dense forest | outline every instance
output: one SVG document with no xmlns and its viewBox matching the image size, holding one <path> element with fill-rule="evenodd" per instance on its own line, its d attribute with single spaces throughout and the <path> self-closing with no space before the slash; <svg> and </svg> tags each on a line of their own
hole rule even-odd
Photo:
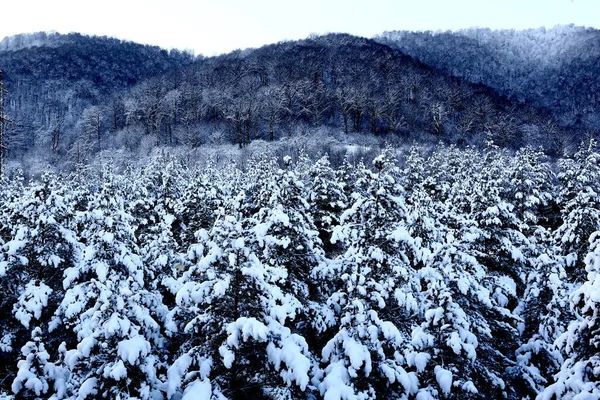
<svg viewBox="0 0 600 400">
<path fill-rule="evenodd" d="M 561 124 L 595 130 L 600 129 L 600 36 L 598 29 L 570 26 L 555 26 L 551 29 L 505 30 L 496 30 L 477 28 L 453 32 L 418 32 L 396 31 L 383 33 L 378 40 L 420 60 L 429 66 L 475 83 L 481 83 L 493 88 L 499 93 L 516 100 L 552 110 Z"/>
<path fill-rule="evenodd" d="M 204 144 L 233 143 L 243 147 L 254 139 L 273 140 L 322 131 L 344 132 L 350 136 L 369 135 L 387 136 L 389 142 L 419 142 L 482 146 L 489 135 L 500 146 L 515 149 L 526 145 L 543 146 L 548 154 L 561 157 L 566 150 L 572 152 L 579 141 L 596 131 L 563 123 L 549 111 L 537 108 L 534 103 L 520 102 L 501 95 L 491 87 L 473 83 L 427 66 L 391 46 L 368 39 L 342 34 L 333 34 L 238 51 L 215 57 L 193 57 L 188 53 L 172 51 L 106 38 L 77 35 L 37 34 L 5 39 L 0 47 L 0 68 L 3 72 L 7 91 L 6 113 L 13 122 L 7 127 L 7 156 L 22 168 L 50 164 L 69 171 L 100 151 L 127 151 L 135 157 L 157 146 L 181 146 L 196 148 Z"/>
<path fill-rule="evenodd" d="M 71 174 L 44 173 L 40 179 L 25 181 L 17 175 L 3 181 L 0 193 L 0 285 L 2 290 L 0 328 L 0 390 L 21 398 L 83 399 L 88 398 L 137 399 L 373 399 L 596 398 L 600 397 L 598 346 L 600 275 L 599 155 L 594 140 L 581 145 L 573 156 L 551 164 L 542 152 L 527 146 L 511 154 L 488 141 L 483 150 L 440 145 L 431 151 L 385 148 L 355 157 L 324 153 L 311 159 L 302 145 L 294 149 L 264 144 L 248 157 L 223 157 L 216 152 L 199 166 L 160 152 L 140 165 L 104 163 L 102 170 L 82 166 Z"/>
</svg>

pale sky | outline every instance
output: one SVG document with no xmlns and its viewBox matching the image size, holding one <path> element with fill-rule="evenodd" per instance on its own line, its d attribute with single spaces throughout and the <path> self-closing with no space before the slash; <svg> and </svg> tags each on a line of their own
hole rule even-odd
<svg viewBox="0 0 600 400">
<path fill-rule="evenodd" d="M 0 10 L 0 39 L 13 34 L 43 31 L 56 31 L 61 33 L 78 32 L 86 34 L 105 35 L 136 42 L 156 45 L 166 48 L 191 49 L 197 54 L 212 55 L 227 52 L 239 48 L 255 47 L 288 39 L 300 39 L 314 33 L 343 32 L 361 36 L 370 37 L 388 30 L 452 30 L 471 27 L 508 28 L 521 29 L 545 26 L 549 28 L 559 24 L 571 24 L 600 28 L 600 0 L 335 0 L 101 0 L 13 0 L 1 2 Z"/>
</svg>

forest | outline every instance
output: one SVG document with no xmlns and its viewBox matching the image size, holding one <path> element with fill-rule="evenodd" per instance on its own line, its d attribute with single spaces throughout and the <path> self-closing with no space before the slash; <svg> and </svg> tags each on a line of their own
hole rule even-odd
<svg viewBox="0 0 600 400">
<path fill-rule="evenodd" d="M 6 398 L 90 399 L 485 399 L 588 399 L 600 397 L 599 321 L 600 259 L 599 153 L 593 140 L 581 144 L 573 156 L 553 162 L 539 149 L 527 147 L 511 152 L 488 140 L 481 150 L 441 144 L 428 150 L 421 146 L 373 148 L 362 154 L 311 151 L 307 146 L 264 143 L 234 157 L 214 152 L 198 164 L 162 151 L 140 163 L 115 164 L 105 160 L 98 169 L 82 164 L 72 173 L 46 171 L 39 179 L 25 180 L 16 173 L 2 182 L 0 194 L 0 284 L 2 289 L 0 327 L 0 390 Z"/>
<path fill-rule="evenodd" d="M 600 120 L 600 82 L 598 78 L 600 62 L 600 35 L 597 29 L 569 25 L 559 26 L 549 29 L 543 28 L 520 30 L 493 30 L 486 28 L 473 28 L 459 31 L 417 32 L 398 31 L 386 32 L 379 36 L 377 40 L 398 49 L 436 69 L 464 79 L 469 82 L 485 84 L 501 94 L 518 101 L 523 101 L 552 111 L 561 124 L 597 130 Z"/>
<path fill-rule="evenodd" d="M 412 399 L 600 399 L 600 190 L 598 30 L 570 27 L 527 31 L 387 32 L 371 40 L 346 34 L 327 34 L 209 57 L 103 37 L 39 32 L 4 38 L 0 45 L 0 399 L 118 399 L 179 400 L 298 399 L 321 400 Z"/>
<path fill-rule="evenodd" d="M 469 145 L 481 148 L 489 135 L 499 146 L 515 149 L 528 145 L 542 146 L 549 155 L 560 157 L 566 151 L 572 153 L 580 141 L 594 135 L 600 129 L 598 124 L 571 124 L 559 115 L 540 107 L 534 102 L 512 98 L 496 88 L 436 69 L 395 48 L 374 40 L 343 34 L 332 34 L 237 51 L 214 57 L 198 56 L 100 37 L 38 34 L 5 39 L 0 47 L 0 68 L 4 73 L 6 91 L 6 112 L 12 122 L 7 126 L 5 143 L 7 159 L 28 174 L 39 175 L 48 164 L 71 172 L 78 163 L 88 162 L 99 152 L 127 152 L 131 158 L 144 157 L 157 146 L 196 148 L 209 144 L 233 144 L 244 147 L 254 140 L 286 140 L 319 131 L 343 132 L 349 136 L 376 135 L 390 142 Z M 582 84 L 585 90 L 559 92 L 565 100 L 579 95 L 595 98 L 595 86 Z M 580 110 L 569 107 L 572 120 Z M 574 63 L 573 71 L 588 70 Z M 533 87 L 532 93 L 543 92 L 544 88 Z"/>
</svg>

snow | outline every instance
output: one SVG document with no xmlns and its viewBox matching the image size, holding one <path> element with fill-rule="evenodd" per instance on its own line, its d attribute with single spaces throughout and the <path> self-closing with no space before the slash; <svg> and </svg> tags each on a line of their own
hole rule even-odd
<svg viewBox="0 0 600 400">
<path fill-rule="evenodd" d="M 114 335 L 122 336 L 126 336 L 129 332 L 131 325 L 130 320 L 126 318 L 122 318 L 120 314 L 114 311 L 111 315 L 104 328 L 105 334 L 107 338 Z"/>
<path fill-rule="evenodd" d="M 270 363 L 274 364 L 276 370 L 280 370 L 282 361 L 288 367 L 280 372 L 281 375 L 288 386 L 294 382 L 304 392 L 309 382 L 309 372 L 311 365 L 310 361 L 305 354 L 308 350 L 308 346 L 302 337 L 296 335 L 291 335 L 284 339 L 279 346 L 275 346 L 272 342 L 268 344 L 267 351 Z"/>
<path fill-rule="evenodd" d="M 342 360 L 329 364 L 325 372 L 325 377 L 319 385 L 319 390 L 324 400 L 357 400 L 358 398 L 355 394 L 354 389 L 350 384 L 350 378 L 346 367 L 343 360 Z"/>
<path fill-rule="evenodd" d="M 422 389 L 417 393 L 416 400 L 436 400 L 436 397 L 433 396 L 428 389 Z"/>
<path fill-rule="evenodd" d="M 227 369 L 231 369 L 234 359 L 235 361 L 235 353 L 232 352 L 229 347 L 223 345 L 219 347 L 219 354 L 221 355 L 223 364 Z"/>
<path fill-rule="evenodd" d="M 141 336 L 137 335 L 129 339 L 124 340 L 118 343 L 118 354 L 121 359 L 126 361 L 132 365 L 136 365 L 142 360 L 150 353 L 151 349 L 150 343 Z"/>
<path fill-rule="evenodd" d="M 108 265 L 104 262 L 100 261 L 101 262 L 97 262 L 94 264 L 94 268 L 99 281 L 101 282 L 105 282 L 107 278 L 109 269 Z"/>
<path fill-rule="evenodd" d="M 24 388 L 33 391 L 38 396 L 47 392 L 49 388 L 48 383 L 37 376 L 31 371 L 31 357 L 28 357 L 27 360 L 23 360 L 19 361 L 18 366 L 19 369 L 16 377 L 11 386 L 12 391 L 17 395 Z M 47 353 L 45 353 L 46 357 Z"/>
<path fill-rule="evenodd" d="M 109 369 L 108 377 L 109 376 L 118 381 L 127 377 L 127 370 L 122 360 L 119 360 L 116 364 Z"/>
<path fill-rule="evenodd" d="M 97 378 L 93 377 L 90 377 L 83 382 L 79 388 L 78 392 L 78 396 L 77 399 L 80 400 L 86 399 L 89 396 L 94 396 L 98 393 L 96 388 L 97 384 Z"/>
<path fill-rule="evenodd" d="M 349 359 L 351 367 L 356 370 L 360 369 L 364 364 L 365 375 L 368 376 L 371 370 L 371 357 L 369 352 L 367 348 L 363 345 L 352 338 L 348 336 L 343 342 L 344 353 Z"/>
<path fill-rule="evenodd" d="M 398 243 L 403 242 L 412 242 L 413 238 L 412 237 L 408 231 L 405 226 L 399 226 L 390 234 L 389 238 L 394 241 Z"/>
<path fill-rule="evenodd" d="M 436 380 L 442 391 L 445 395 L 449 395 L 451 391 L 453 376 L 451 372 L 438 365 L 434 370 Z"/>
<path fill-rule="evenodd" d="M 414 353 L 414 364 L 417 369 L 418 372 L 424 372 L 427 365 L 427 364 L 431 357 L 428 353 L 424 352 Z"/>
<path fill-rule="evenodd" d="M 182 400 L 210 400 L 212 394 L 211 383 L 207 378 L 202 380 L 197 380 L 191 383 L 186 389 L 182 398 Z"/>
<path fill-rule="evenodd" d="M 44 307 L 48 306 L 48 300 L 49 296 L 52 292 L 51 288 L 42 282 L 38 283 L 31 281 L 27 285 L 19 297 L 18 303 L 14 307 L 13 312 L 16 318 L 25 328 L 29 328 L 32 318 L 40 319 Z"/>
<path fill-rule="evenodd" d="M 113 233 L 109 232 L 104 232 L 102 236 L 102 240 L 106 243 L 108 244 L 112 244 L 114 241 L 115 237 Z"/>
<path fill-rule="evenodd" d="M 22 265 L 27 265 L 27 260 L 20 257 L 18 253 L 27 245 L 27 239 L 26 239 L 28 231 L 26 227 L 19 227 L 13 239 L 6 244 L 6 249 L 5 251 L 7 256 L 15 257 L 20 259 Z"/>
<path fill-rule="evenodd" d="M 476 394 L 478 391 L 476 387 L 472 381 L 468 381 L 463 383 L 462 388 L 463 391 Z"/>
<path fill-rule="evenodd" d="M 168 368 L 167 375 L 167 395 L 170 399 L 181 386 L 183 378 L 187 372 L 191 365 L 193 361 L 189 354 L 185 353 L 183 355 L 176 359 L 174 363 Z"/>
</svg>

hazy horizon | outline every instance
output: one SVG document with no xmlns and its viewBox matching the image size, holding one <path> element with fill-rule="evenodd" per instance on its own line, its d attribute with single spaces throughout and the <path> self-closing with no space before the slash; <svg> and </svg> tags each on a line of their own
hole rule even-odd
<svg viewBox="0 0 600 400">
<path fill-rule="evenodd" d="M 534 0 L 524 3 L 518 0 L 492 1 L 461 0 L 450 2 L 439 0 L 429 0 L 416 3 L 408 1 L 380 0 L 371 2 L 334 0 L 323 4 L 315 0 L 310 0 L 302 3 L 265 0 L 249 3 L 236 0 L 219 1 L 213 0 L 199 2 L 190 0 L 175 0 L 166 4 L 157 0 L 120 2 L 108 0 L 96 8 L 84 7 L 72 0 L 60 0 L 51 4 L 37 0 L 13 2 L 3 7 L 3 14 L 15 17 L 6 19 L 0 27 L 0 38 L 24 33 L 47 32 L 69 33 L 74 32 L 89 35 L 105 36 L 157 46 L 167 49 L 193 50 L 195 54 L 212 55 L 226 53 L 236 49 L 253 48 L 286 40 L 297 40 L 316 34 L 336 32 L 366 37 L 372 37 L 385 31 L 397 30 L 418 31 L 453 31 L 475 27 L 495 29 L 524 29 L 573 24 L 579 26 L 599 28 L 600 22 L 594 17 L 600 13 L 600 4 L 593 0 Z"/>
</svg>

